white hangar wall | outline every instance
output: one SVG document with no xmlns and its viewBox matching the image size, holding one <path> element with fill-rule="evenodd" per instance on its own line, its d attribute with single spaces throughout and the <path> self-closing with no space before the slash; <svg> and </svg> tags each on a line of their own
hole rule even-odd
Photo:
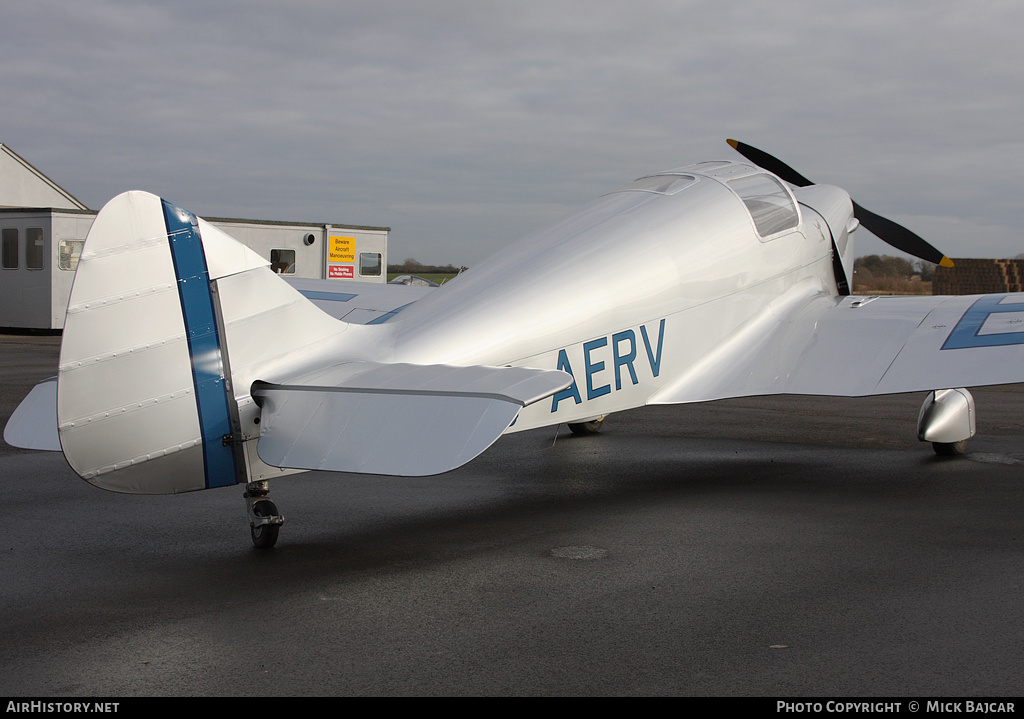
<svg viewBox="0 0 1024 719">
<path fill-rule="evenodd" d="M 0 328 L 62 329 L 78 257 L 96 214 L 5 146 L 0 143 Z M 296 278 L 330 278 L 378 283 L 386 282 L 388 227 L 267 221 L 230 218 L 204 218 L 268 259 L 274 271 Z"/>
</svg>

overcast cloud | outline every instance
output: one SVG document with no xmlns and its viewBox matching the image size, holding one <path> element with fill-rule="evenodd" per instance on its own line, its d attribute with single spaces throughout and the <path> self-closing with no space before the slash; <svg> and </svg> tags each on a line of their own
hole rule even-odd
<svg viewBox="0 0 1024 719">
<path fill-rule="evenodd" d="M 816 181 L 844 186 L 860 203 L 915 230 L 950 256 L 1006 257 L 1024 253 L 1019 197 L 1024 187 L 1024 148 L 1019 131 L 1024 110 L 1024 2 L 994 0 L 905 2 L 602 1 L 408 2 L 230 1 L 124 2 L 113 0 L 0 0 L 0 87 L 4 107 L 0 139 L 93 209 L 127 188 L 150 190 L 201 215 L 391 226 L 391 258 L 471 265 L 521 236 L 633 178 L 700 160 L 739 157 L 723 142 L 730 136 L 763 148 Z M 859 235 L 859 254 L 889 251 L 865 232 Z"/>
</svg>

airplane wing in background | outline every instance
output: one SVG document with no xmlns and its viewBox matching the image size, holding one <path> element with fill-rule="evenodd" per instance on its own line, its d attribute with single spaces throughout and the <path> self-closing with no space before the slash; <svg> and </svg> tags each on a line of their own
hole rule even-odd
<svg viewBox="0 0 1024 719">
<path fill-rule="evenodd" d="M 285 281 L 315 305 L 334 318 L 355 324 L 379 324 L 385 322 L 406 307 L 437 288 L 433 287 L 374 283 L 333 279 L 311 279 L 282 277 Z"/>
<path fill-rule="evenodd" d="M 669 404 L 758 395 L 793 394 L 836 396 L 862 396 L 1013 383 L 1024 380 L 1024 293 L 986 295 L 890 297 L 847 296 L 839 298 L 815 294 L 769 309 L 690 370 L 651 397 L 648 404 Z"/>
</svg>

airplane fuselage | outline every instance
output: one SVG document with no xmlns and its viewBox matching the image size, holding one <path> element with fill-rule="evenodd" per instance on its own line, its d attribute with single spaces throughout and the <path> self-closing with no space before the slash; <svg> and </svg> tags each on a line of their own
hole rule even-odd
<svg viewBox="0 0 1024 719">
<path fill-rule="evenodd" d="M 769 177 L 747 165 L 716 163 L 707 175 L 690 166 L 604 195 L 576 214 L 515 244 L 396 315 L 393 362 L 506 365 L 565 370 L 576 379 L 572 387 L 524 409 L 511 430 L 582 420 L 649 403 L 670 378 L 676 380 L 714 355 L 714 350 L 792 292 L 836 294 L 829 223 L 814 209 L 796 204 L 788 190 L 779 213 L 793 212 L 792 218 L 775 218 L 782 229 L 762 235 L 747 204 L 727 182 L 738 177 Z M 845 227 L 850 215 L 842 216 L 843 201 L 850 202 L 843 190 L 816 186 L 818 197 L 829 191 L 835 225 Z"/>
</svg>

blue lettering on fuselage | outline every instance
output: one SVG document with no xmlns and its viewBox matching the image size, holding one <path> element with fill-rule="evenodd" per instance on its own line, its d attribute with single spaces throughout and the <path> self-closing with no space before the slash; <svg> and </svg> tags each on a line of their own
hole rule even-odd
<svg viewBox="0 0 1024 719">
<path fill-rule="evenodd" d="M 587 388 L 587 399 L 591 400 L 603 395 L 611 392 L 610 385 L 606 384 L 596 388 L 593 387 L 593 379 L 594 375 L 603 370 L 605 366 L 604 361 L 593 362 L 591 356 L 592 351 L 608 344 L 607 336 L 583 344 L 584 364 L 586 372 Z"/>
<path fill-rule="evenodd" d="M 582 345 L 583 365 L 586 377 L 587 401 L 612 393 L 612 378 L 596 377 L 607 369 L 606 361 L 601 357 L 607 357 L 608 350 L 601 349 L 611 346 L 611 368 L 614 379 L 614 391 L 620 391 L 623 386 L 623 377 L 627 374 L 633 386 L 639 383 L 635 363 L 637 359 L 637 342 L 635 330 L 630 329 L 586 342 Z M 662 357 L 665 321 L 661 319 L 659 325 L 656 349 L 654 348 L 646 325 L 640 325 L 640 334 L 644 345 L 652 376 L 658 378 Z M 573 375 L 574 381 L 569 387 L 555 394 L 552 401 L 551 412 L 556 412 L 560 402 L 571 398 L 576 405 L 583 402 L 566 349 L 560 349 L 556 368 Z"/>
<path fill-rule="evenodd" d="M 627 368 L 633 385 L 639 383 L 633 364 L 636 357 L 636 341 L 635 334 L 632 329 L 612 335 L 613 361 L 616 391 L 621 389 L 621 370 L 623 366 Z M 629 351 L 625 354 L 620 354 L 620 344 L 629 341 Z M 659 347 L 659 363 L 660 361 L 660 345 Z"/>
<path fill-rule="evenodd" d="M 573 383 L 567 388 L 555 394 L 553 398 L 552 412 L 556 412 L 558 403 L 564 399 L 573 398 L 576 404 L 580 404 L 582 401 L 574 379 Z M 557 369 L 573 374 L 565 349 L 560 349 L 558 358 Z"/>
</svg>

